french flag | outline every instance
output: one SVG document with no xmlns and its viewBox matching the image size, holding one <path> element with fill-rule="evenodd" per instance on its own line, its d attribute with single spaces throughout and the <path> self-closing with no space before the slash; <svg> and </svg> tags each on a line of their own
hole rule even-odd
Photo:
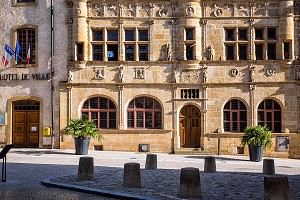
<svg viewBox="0 0 300 200">
<path fill-rule="evenodd" d="M 28 50 L 26 60 L 26 64 L 29 64 L 30 62 L 30 44 L 28 44 Z"/>
<path fill-rule="evenodd" d="M 14 50 L 12 48 L 5 44 L 4 49 L 4 56 L 2 58 L 2 64 L 5 68 L 7 66 L 12 58 L 15 54 Z"/>
</svg>

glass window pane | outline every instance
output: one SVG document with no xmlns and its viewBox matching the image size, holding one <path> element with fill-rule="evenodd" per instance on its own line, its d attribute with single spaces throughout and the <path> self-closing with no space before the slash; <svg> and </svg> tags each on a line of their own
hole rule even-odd
<svg viewBox="0 0 300 200">
<path fill-rule="evenodd" d="M 84 119 L 89 119 L 88 112 L 82 112 L 82 114 L 81 118 Z"/>
<path fill-rule="evenodd" d="M 93 120 L 97 127 L 98 128 L 99 128 L 98 121 L 98 112 L 91 112 L 91 120 Z"/>
<path fill-rule="evenodd" d="M 262 111 L 258 111 L 258 121 L 260 121 L 264 122 L 264 112 Z"/>
<path fill-rule="evenodd" d="M 162 120 L 161 118 L 163 118 L 161 116 L 161 112 L 155 112 L 154 115 L 154 128 L 161 128 L 161 124 Z"/>
<path fill-rule="evenodd" d="M 234 41 L 235 39 L 234 29 L 226 29 L 225 32 L 226 35 L 225 38 L 226 36 L 225 40 L 228 41 Z"/>
<path fill-rule="evenodd" d="M 145 108 L 148 109 L 152 109 L 153 107 L 153 99 L 148 97 L 146 97 L 145 100 Z"/>
<path fill-rule="evenodd" d="M 135 107 L 138 108 L 144 108 L 144 98 L 142 97 L 138 98 L 136 98 L 135 103 Z"/>
<path fill-rule="evenodd" d="M 114 101 L 109 100 L 109 109 L 116 109 L 116 107 L 114 103 L 112 102 Z"/>
<path fill-rule="evenodd" d="M 273 100 L 269 99 L 267 99 L 266 101 L 265 99 L 266 109 L 272 109 L 273 107 Z"/>
<path fill-rule="evenodd" d="M 255 51 L 256 59 L 259 60 L 263 60 L 263 45 L 261 44 L 255 44 Z"/>
<path fill-rule="evenodd" d="M 234 46 L 232 45 L 226 45 L 226 60 L 234 60 Z"/>
<path fill-rule="evenodd" d="M 239 123 L 235 122 L 232 122 L 232 130 L 233 132 L 237 132 L 238 130 L 238 125 L 237 124 Z"/>
<path fill-rule="evenodd" d="M 239 60 L 247 60 L 247 53 L 248 55 L 247 50 L 247 45 L 241 44 L 243 45 L 238 45 L 239 55 Z"/>
<path fill-rule="evenodd" d="M 237 119 L 237 112 L 232 112 L 232 121 L 237 121 L 238 117 Z"/>
<path fill-rule="evenodd" d="M 145 112 L 145 127 L 148 128 L 152 128 L 152 112 Z"/>
<path fill-rule="evenodd" d="M 241 111 L 240 114 L 240 121 L 247 121 L 247 112 L 245 111 Z"/>
<path fill-rule="evenodd" d="M 128 106 L 128 108 L 134 108 L 134 100 L 131 100 Z"/>
<path fill-rule="evenodd" d="M 107 113 L 105 112 L 100 112 L 100 128 L 105 128 L 103 129 L 107 128 Z"/>
<path fill-rule="evenodd" d="M 244 132 L 245 128 L 247 127 L 247 123 L 245 122 L 241 122 L 240 124 L 240 128 L 239 132 Z"/>
<path fill-rule="evenodd" d="M 224 119 L 224 121 L 230 121 L 230 112 L 228 111 L 224 111 L 223 117 Z"/>
<path fill-rule="evenodd" d="M 98 98 L 91 98 L 90 101 L 90 108 L 93 109 L 98 109 L 99 108 L 98 105 Z"/>
<path fill-rule="evenodd" d="M 139 33 L 139 41 L 148 41 L 148 30 L 140 30 L 138 31 Z"/>
<path fill-rule="evenodd" d="M 232 100 L 231 101 L 231 109 L 237 110 L 238 109 L 239 101 L 235 99 L 234 99 Z"/>
<path fill-rule="evenodd" d="M 239 40 L 248 40 L 247 33 L 247 29 L 239 29 L 238 32 Z"/>
<path fill-rule="evenodd" d="M 109 128 L 111 128 L 115 129 L 116 127 L 116 112 L 109 112 Z"/>
<path fill-rule="evenodd" d="M 125 30 L 125 41 L 134 41 L 135 40 L 134 35 L 134 30 Z"/>
<path fill-rule="evenodd" d="M 281 121 L 281 111 L 274 111 L 274 121 Z"/>
<path fill-rule="evenodd" d="M 118 31 L 116 30 L 109 30 L 107 31 L 108 41 L 118 41 Z"/>
<path fill-rule="evenodd" d="M 257 28 L 255 30 L 255 39 L 258 40 L 262 40 L 263 38 L 263 29 Z"/>
<path fill-rule="evenodd" d="M 193 35 L 194 31 L 193 29 L 186 29 L 186 40 L 194 40 L 194 33 Z"/>
<path fill-rule="evenodd" d="M 108 109 L 108 99 L 104 98 L 100 98 L 100 109 Z"/>
<path fill-rule="evenodd" d="M 274 124 L 274 128 L 273 132 L 280 133 L 282 128 L 281 127 L 281 122 L 275 122 Z"/>
<path fill-rule="evenodd" d="M 230 122 L 224 122 L 224 131 L 229 132 L 230 132 Z"/>
<path fill-rule="evenodd" d="M 129 128 L 133 128 L 134 126 L 134 112 L 128 112 L 127 115 L 127 124 Z"/>
<path fill-rule="evenodd" d="M 230 101 L 229 101 L 225 104 L 224 109 L 229 110 L 230 110 Z"/>
<path fill-rule="evenodd" d="M 103 31 L 102 30 L 100 31 L 93 31 L 93 41 L 103 41 Z"/>
<path fill-rule="evenodd" d="M 143 125 L 143 112 L 136 112 L 136 126 L 141 128 L 145 127 Z"/>
</svg>

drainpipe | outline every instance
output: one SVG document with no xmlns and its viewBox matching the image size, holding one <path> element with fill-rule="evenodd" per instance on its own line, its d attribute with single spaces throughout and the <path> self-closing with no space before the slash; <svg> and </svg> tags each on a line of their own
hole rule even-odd
<svg viewBox="0 0 300 200">
<path fill-rule="evenodd" d="M 54 134 L 55 136 L 54 120 L 54 84 L 53 80 L 54 74 L 53 62 L 54 48 L 54 13 L 53 0 L 51 0 L 51 53 L 50 62 L 51 60 L 50 67 L 51 71 L 50 75 L 51 93 L 51 111 L 52 115 L 51 122 L 52 131 L 51 136 L 51 148 L 54 149 Z"/>
</svg>

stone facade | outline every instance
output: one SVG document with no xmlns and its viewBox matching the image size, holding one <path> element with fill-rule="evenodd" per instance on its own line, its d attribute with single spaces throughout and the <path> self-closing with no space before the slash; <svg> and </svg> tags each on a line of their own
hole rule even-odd
<svg viewBox="0 0 300 200">
<path fill-rule="evenodd" d="M 73 148 L 74 142 L 70 136 L 65 136 L 62 131 L 70 118 L 81 117 L 83 111 L 86 107 L 87 100 L 98 97 L 109 100 L 115 107 L 115 127 L 102 129 L 104 140 L 100 143 L 93 140 L 91 147 L 101 145 L 106 150 L 139 151 L 140 144 L 149 144 L 152 152 L 175 152 L 187 148 L 197 148 L 215 153 L 234 154 L 240 153 L 240 140 L 243 131 L 236 129 L 235 123 L 239 124 L 244 120 L 247 126 L 258 124 L 265 120 L 271 123 L 274 129 L 273 137 L 274 145 L 266 151 L 266 156 L 299 158 L 300 106 L 299 74 L 300 70 L 299 53 L 299 3 L 292 1 L 245 2 L 241 1 L 228 2 L 220 1 L 179 0 L 175 1 L 130 1 L 71 0 L 61 1 L 54 4 L 55 22 L 54 30 L 55 55 L 53 59 L 56 79 L 54 79 L 54 122 L 55 146 L 62 148 Z M 148 127 L 137 128 L 138 119 L 136 115 L 130 118 L 131 101 L 139 97 L 152 99 L 160 105 L 161 119 L 154 118 Z M 8 94 L 2 96 L 2 112 L 7 113 L 7 125 L 2 126 L 2 139 L 10 141 L 12 126 L 11 106 L 6 101 L 12 97 L 23 96 L 6 90 Z M 39 42 L 39 56 L 40 70 L 49 71 L 46 67 L 50 32 L 39 31 Z M 230 125 L 226 126 L 225 106 L 232 100 L 244 105 L 243 120 L 240 111 L 230 110 Z M 29 22 L 20 20 L 14 25 L 7 23 L 4 27 L 13 27 L 28 23 L 38 26 L 40 30 L 49 28 L 50 19 L 43 15 L 46 21 Z M 51 103 L 47 101 L 43 106 L 41 113 L 43 121 L 39 131 L 45 126 L 50 126 Z M 277 108 L 265 112 L 266 118 L 269 112 L 272 119 L 262 119 L 259 112 L 261 103 L 267 101 L 279 106 L 279 115 Z M 46 98 L 51 99 L 48 89 L 36 94 L 30 90 L 36 87 L 36 82 L 31 81 L 27 96 L 39 97 L 41 101 Z M 21 9 L 27 17 L 33 15 L 32 9 L 44 9 L 45 5 L 39 3 L 32 8 L 14 7 L 5 4 L 8 10 Z M 289 137 L 290 143 L 289 149 L 280 149 L 278 145 L 284 137 Z M 11 87 L 2 81 L 1 87 Z M 2 34 L 8 34 L 11 32 L 3 29 Z M 151 123 L 161 123 L 158 128 Z M 23 69 L 10 68 L 10 70 L 27 70 Z M 142 122 L 147 121 L 144 113 Z M 14 38 L 8 40 L 13 45 Z M 239 113 L 235 122 L 235 113 Z M 131 127 L 131 119 L 135 125 Z M 94 113 L 91 108 L 88 113 Z"/>
</svg>

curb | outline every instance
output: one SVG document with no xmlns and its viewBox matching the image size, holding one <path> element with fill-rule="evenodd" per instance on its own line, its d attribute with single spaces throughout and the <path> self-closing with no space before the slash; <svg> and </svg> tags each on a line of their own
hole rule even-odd
<svg viewBox="0 0 300 200">
<path fill-rule="evenodd" d="M 50 178 L 42 181 L 42 185 L 44 185 L 48 187 L 55 187 L 59 188 L 64 189 L 81 192 L 98 195 L 105 197 L 107 197 L 119 199 L 138 200 L 156 200 L 158 199 L 143 196 L 125 193 L 117 192 L 111 192 L 113 191 L 99 189 L 91 188 L 83 186 L 74 185 L 63 183 L 51 181 L 52 178 Z"/>
</svg>

